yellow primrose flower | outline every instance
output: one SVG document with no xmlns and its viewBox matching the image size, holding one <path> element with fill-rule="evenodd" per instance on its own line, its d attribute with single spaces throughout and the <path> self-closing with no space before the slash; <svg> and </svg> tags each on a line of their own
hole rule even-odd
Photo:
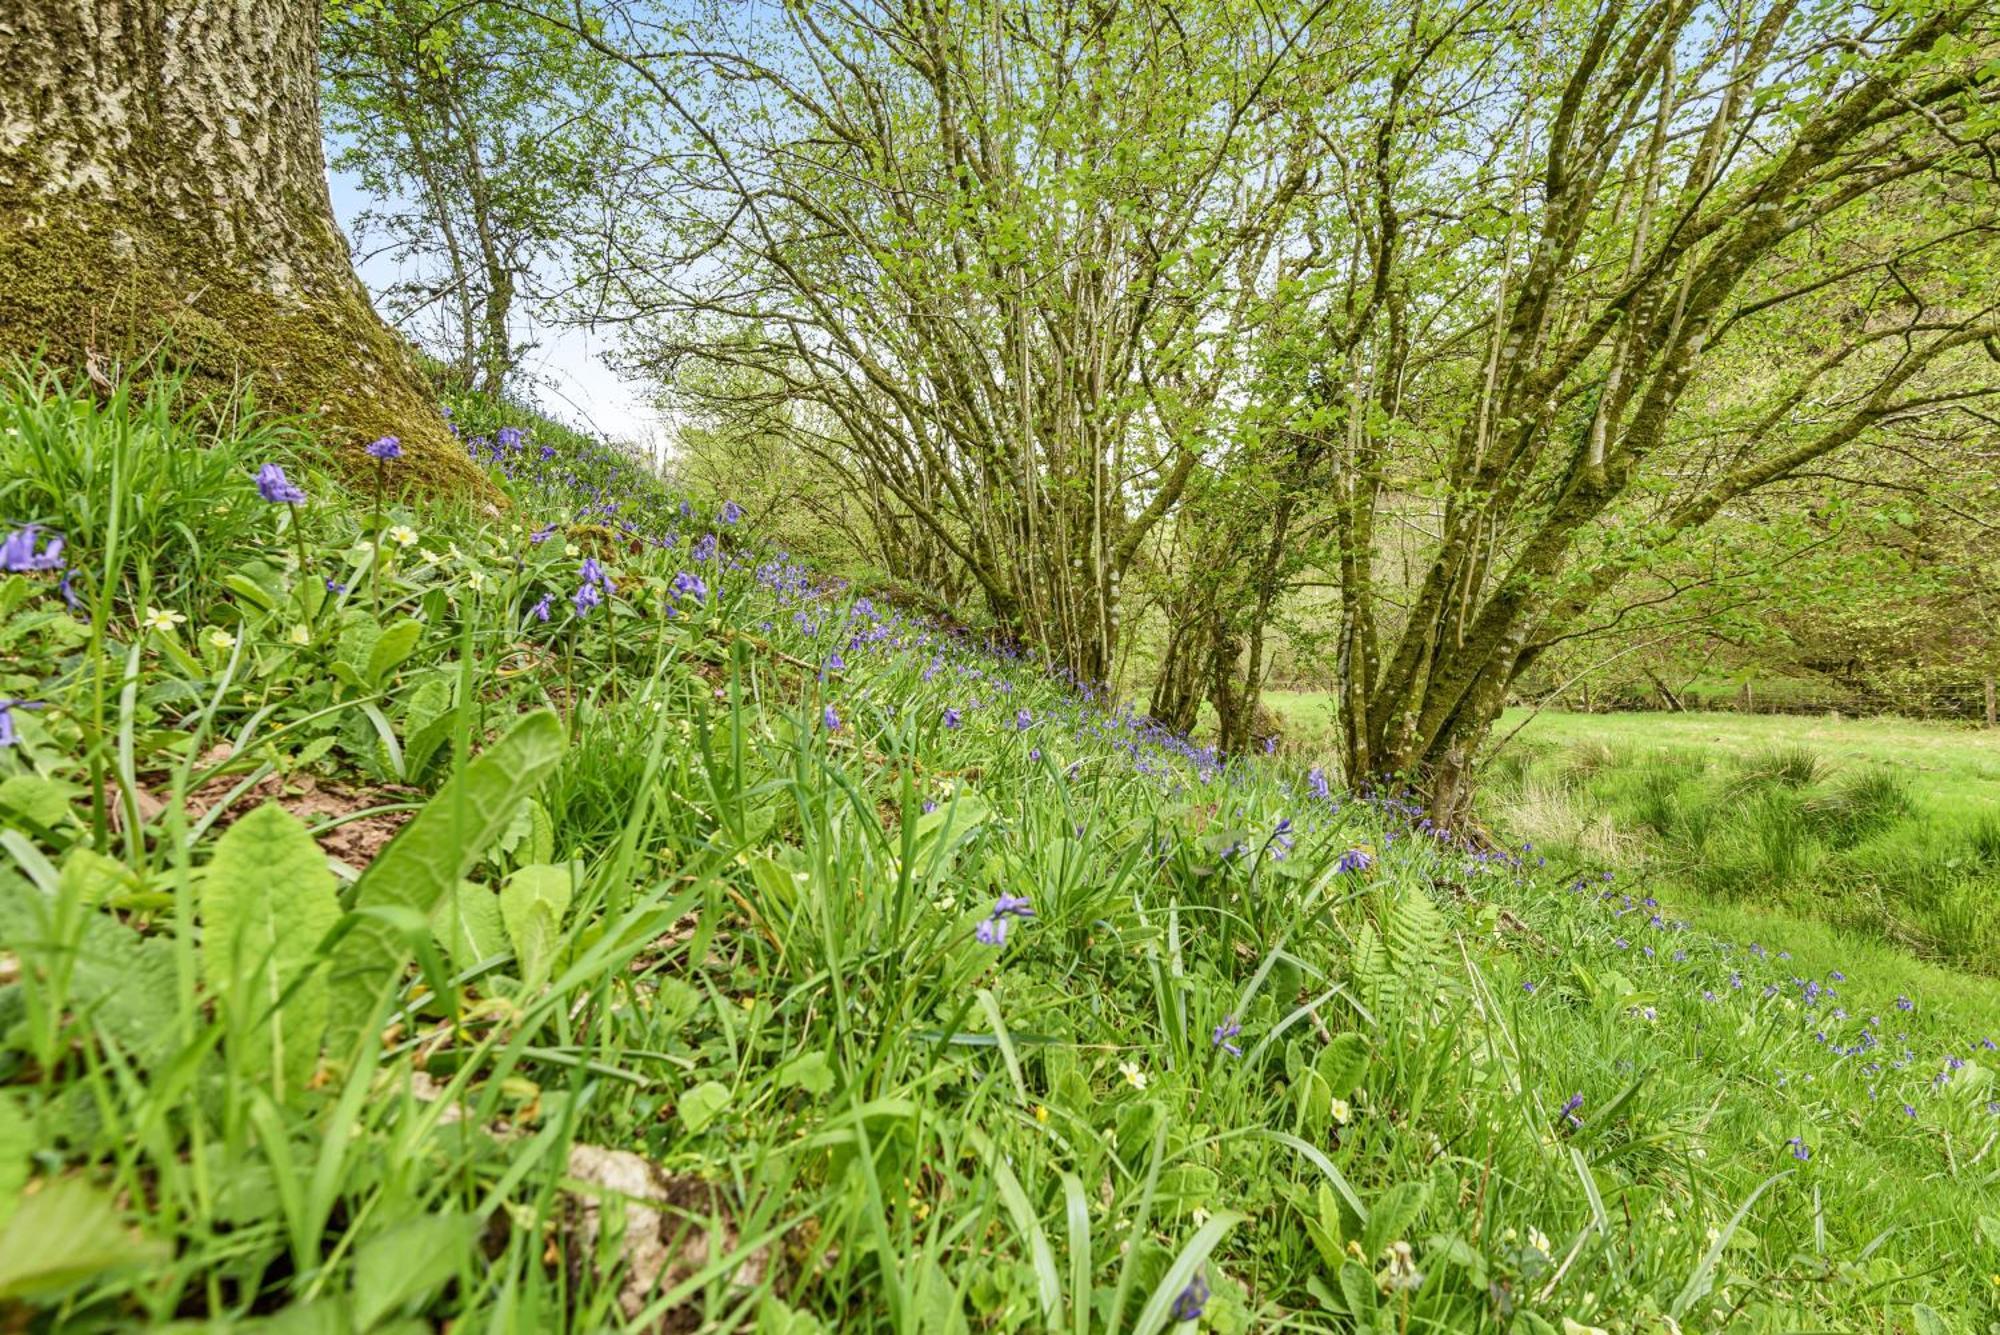
<svg viewBox="0 0 2000 1335">
<path fill-rule="evenodd" d="M 214 628 L 204 637 L 207 643 L 218 650 L 226 652 L 233 649 L 237 643 L 235 637 L 228 632 L 220 628 Z"/>
<path fill-rule="evenodd" d="M 149 606 L 146 611 L 144 622 L 145 627 L 156 631 L 171 632 L 177 625 L 186 623 L 187 617 L 178 611 L 161 609 Z"/>
<path fill-rule="evenodd" d="M 408 548 L 416 544 L 419 540 L 418 535 L 413 529 L 405 525 L 396 525 L 388 529 L 386 535 L 389 540 L 404 548 Z"/>
<path fill-rule="evenodd" d="M 484 590 L 486 578 L 483 572 L 477 569 L 473 569 L 468 572 L 468 580 L 472 588 L 476 591 Z"/>
<path fill-rule="evenodd" d="M 1135 1062 L 1120 1062 L 1119 1069 L 1124 1080 L 1133 1088 L 1139 1090 L 1145 1090 L 1149 1079 L 1146 1074 Z"/>
<path fill-rule="evenodd" d="M 310 644 L 310 634 L 308 628 L 301 623 L 291 628 L 288 638 L 292 644 L 304 646 Z"/>
<path fill-rule="evenodd" d="M 1047 1107 L 1042 1104 L 1036 1104 L 1033 1111 L 1035 1119 L 1041 1123 L 1047 1123 L 1050 1117 L 1050 1113 Z"/>
<path fill-rule="evenodd" d="M 574 558 L 581 555 L 581 548 L 576 544 L 571 542 L 565 544 L 564 552 L 567 557 Z"/>
<path fill-rule="evenodd" d="M 1538 1228 L 1531 1226 L 1528 1235 L 1529 1245 L 1535 1250 L 1541 1253 L 1546 1257 L 1550 1255 L 1550 1242 L 1546 1235 Z"/>
<path fill-rule="evenodd" d="M 1350 1105 L 1346 1100 L 1337 1098 L 1332 1100 L 1330 1107 L 1332 1118 L 1339 1125 L 1347 1125 L 1351 1119 L 1352 1113 Z"/>
</svg>

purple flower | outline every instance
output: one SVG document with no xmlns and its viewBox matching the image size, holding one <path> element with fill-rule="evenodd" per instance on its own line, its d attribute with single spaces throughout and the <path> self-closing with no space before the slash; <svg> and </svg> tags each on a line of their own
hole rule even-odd
<svg viewBox="0 0 2000 1335">
<path fill-rule="evenodd" d="M 741 507 L 731 499 L 723 504 L 720 514 L 721 522 L 726 525 L 733 525 L 739 522 L 742 516 Z"/>
<path fill-rule="evenodd" d="M 1171 1320 L 1178 1322 L 1190 1322 L 1200 1320 L 1210 1295 L 1210 1289 L 1202 1275 L 1197 1274 L 1180 1292 L 1175 1298 L 1169 1313 Z"/>
<path fill-rule="evenodd" d="M 545 623 L 550 619 L 552 595 L 545 593 L 531 609 L 531 614 L 535 616 L 538 621 Z"/>
<path fill-rule="evenodd" d="M 348 589 L 346 585 L 329 576 L 323 580 L 326 591 L 337 595 L 346 593 Z"/>
<path fill-rule="evenodd" d="M 1029 754 L 1029 759 L 1033 762 L 1039 762 L 1041 758 L 1041 752 L 1039 748 L 1032 748 Z"/>
<path fill-rule="evenodd" d="M 1009 927 L 1008 919 L 993 917 L 981 921 L 975 930 L 975 938 L 981 944 L 997 948 L 1005 945 Z"/>
<path fill-rule="evenodd" d="M 1895 1003 L 1897 1010 L 1906 1012 L 1913 1011 L 1915 1007 L 1915 1003 L 1906 996 L 1899 996 Z"/>
<path fill-rule="evenodd" d="M 1374 857 L 1368 850 L 1361 848 L 1351 848 L 1344 852 L 1336 862 L 1335 871 L 1343 873 L 1355 873 L 1367 870 L 1374 863 Z"/>
<path fill-rule="evenodd" d="M 10 747 L 17 744 L 18 738 L 12 714 L 13 709 L 37 709 L 43 707 L 40 703 L 19 699 L 0 699 L 0 747 Z"/>
<path fill-rule="evenodd" d="M 1581 1093 L 1577 1092 L 1568 1099 L 1561 1110 L 1561 1117 L 1567 1121 L 1571 1128 L 1580 1128 L 1583 1124 L 1581 1119 L 1577 1115 L 1583 1105 L 1584 1099 Z"/>
<path fill-rule="evenodd" d="M 258 470 L 255 480 L 259 495 L 268 503 L 293 505 L 306 501 L 306 494 L 288 479 L 282 467 L 275 463 L 267 463 Z"/>
<path fill-rule="evenodd" d="M 1035 917 L 1030 898 L 1024 896 L 1010 896 L 1003 893 L 997 898 L 991 916 L 995 918 L 1016 917 Z"/>
<path fill-rule="evenodd" d="M 1034 721 L 1031 711 L 1026 708 L 1022 708 L 1017 711 L 1015 722 L 1017 731 L 1025 731 L 1033 725 Z"/>
<path fill-rule="evenodd" d="M 1787 1143 L 1793 1147 L 1792 1154 L 1795 1159 L 1801 1161 L 1806 1161 L 1810 1159 L 1811 1153 L 1801 1137 L 1794 1137 L 1789 1139 Z"/>
<path fill-rule="evenodd" d="M 833 705 L 829 704 L 823 710 L 823 723 L 828 732 L 838 732 L 841 727 L 841 720 Z"/>
<path fill-rule="evenodd" d="M 11 572 L 34 572 L 60 569 L 63 565 L 61 555 L 65 542 L 61 536 L 52 534 L 40 552 L 36 551 L 36 536 L 43 526 L 31 523 L 7 535 L 5 541 L 0 543 L 0 570 Z"/>
<path fill-rule="evenodd" d="M 1324 770 L 1319 767 L 1313 767 L 1308 774 L 1308 786 L 1313 796 L 1323 800 L 1330 796 L 1330 787 Z"/>
<path fill-rule="evenodd" d="M 557 524 L 551 523 L 531 533 L 529 538 L 530 544 L 538 545 L 544 542 L 556 531 Z"/>
<path fill-rule="evenodd" d="M 365 447 L 365 453 L 379 461 L 385 462 L 401 458 L 403 453 L 399 438 L 394 436 L 384 436 Z"/>
<path fill-rule="evenodd" d="M 603 595 L 595 584 L 587 582 L 579 586 L 572 598 L 577 616 L 587 616 L 589 611 L 603 602 Z"/>
<path fill-rule="evenodd" d="M 947 730 L 956 730 L 962 727 L 962 717 L 958 709 L 947 707 L 943 710 L 942 723 Z"/>
<path fill-rule="evenodd" d="M 703 602 L 709 593 L 705 582 L 699 577 L 689 572 L 683 571 L 676 574 L 672 582 L 672 587 L 677 598 L 691 597 L 698 603 Z"/>
<path fill-rule="evenodd" d="M 1233 1013 L 1225 1016 L 1223 1022 L 1214 1028 L 1211 1036 L 1212 1046 L 1219 1048 L 1236 1057 L 1242 1057 L 1241 1048 L 1229 1040 L 1241 1035 L 1241 1026 Z"/>
<path fill-rule="evenodd" d="M 714 534 L 708 534 L 699 539 L 690 550 L 691 559 L 697 562 L 706 562 L 715 558 L 718 546 L 717 539 Z"/>
</svg>

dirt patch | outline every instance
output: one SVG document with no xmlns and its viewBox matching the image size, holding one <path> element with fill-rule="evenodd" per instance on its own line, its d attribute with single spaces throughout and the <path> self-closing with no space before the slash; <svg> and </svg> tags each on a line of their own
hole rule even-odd
<svg viewBox="0 0 2000 1335">
<path fill-rule="evenodd" d="M 740 1237 L 719 1192 L 712 1185 L 690 1177 L 673 1176 L 636 1153 L 582 1144 L 570 1146 L 566 1174 L 586 1188 L 571 1194 L 570 1263 L 580 1271 L 590 1267 L 622 1265 L 618 1305 L 628 1321 L 637 1317 L 661 1295 L 739 1249 Z M 699 1303 L 689 1302 L 670 1307 L 649 1329 L 662 1335 L 697 1330 L 704 1321 Z M 729 1278 L 737 1287 L 752 1288 L 763 1282 L 769 1260 L 767 1249 L 760 1247 L 739 1260 Z M 616 1238 L 616 1259 L 606 1258 L 602 1241 L 607 1231 Z"/>
<path fill-rule="evenodd" d="M 219 774 L 189 791 L 185 807 L 190 825 L 198 823 L 219 806 L 228 803 L 214 821 L 218 832 L 265 802 L 274 802 L 316 830 L 316 839 L 325 853 L 357 870 L 365 868 L 413 815 L 412 811 L 377 811 L 373 809 L 422 800 L 421 790 L 400 786 L 349 787 L 309 774 L 269 774 L 232 799 L 229 794 L 242 782 L 242 774 Z M 164 810 L 164 803 L 156 792 L 141 792 L 140 811 Z M 228 751 L 218 749 L 203 757 L 204 767 L 227 761 Z M 325 830 L 317 828 L 331 821 L 340 822 Z"/>
</svg>

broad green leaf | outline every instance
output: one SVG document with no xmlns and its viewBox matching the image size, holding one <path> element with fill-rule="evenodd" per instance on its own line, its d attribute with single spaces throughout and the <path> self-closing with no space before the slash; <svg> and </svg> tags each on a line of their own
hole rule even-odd
<svg viewBox="0 0 2000 1335">
<path fill-rule="evenodd" d="M 454 968 L 463 973 L 485 960 L 502 954 L 508 949 L 507 934 L 503 923 L 500 900 L 492 889 L 467 881 L 462 881 L 434 907 L 430 920 L 434 935 L 443 946 Z"/>
<path fill-rule="evenodd" d="M 424 1299 L 468 1264 L 468 1256 L 477 1235 L 477 1220 L 459 1213 L 442 1213 L 409 1218 L 368 1240 L 356 1251 L 353 1302 L 356 1329 L 366 1331 L 402 1307 Z"/>
<path fill-rule="evenodd" d="M 1382 1192 L 1373 1204 L 1363 1238 L 1364 1251 L 1370 1257 L 1378 1256 L 1391 1242 L 1403 1240 L 1406 1232 L 1422 1210 L 1428 1193 L 1428 1182 L 1417 1181 L 1398 1184 Z"/>
<path fill-rule="evenodd" d="M 364 675 L 370 686 L 379 689 L 387 678 L 414 650 L 421 636 L 422 627 L 419 622 L 406 618 L 397 621 L 382 632 L 374 641 L 369 650 Z"/>
<path fill-rule="evenodd" d="M 4 1226 L 18 1204 L 20 1191 L 28 1179 L 31 1156 L 37 1147 L 33 1124 L 12 1095 L 0 1091 L 0 1226 Z"/>
<path fill-rule="evenodd" d="M 80 1178 L 70 1177 L 44 1183 L 20 1196 L 18 1204 L 0 1234 L 0 1300 L 57 1294 L 105 1271 L 164 1260 L 172 1253 L 168 1246 L 127 1229 L 109 1194 Z"/>
<path fill-rule="evenodd" d="M 200 885 L 203 976 L 210 990 L 230 1012 L 232 1042 L 242 1042 L 239 1070 L 250 1079 L 271 1084 L 274 1098 L 283 1103 L 286 1090 L 300 1088 L 313 1075 L 327 1018 L 327 983 L 314 969 L 320 943 L 340 917 L 336 885 L 324 854 L 301 821 L 272 802 L 242 817 L 223 834 Z"/>
<path fill-rule="evenodd" d="M 509 877 L 499 895 L 499 910 L 524 983 L 531 988 L 542 983 L 560 937 L 561 921 L 571 902 L 572 871 L 568 866 L 538 864 L 521 867 Z"/>
<path fill-rule="evenodd" d="M 793 1059 L 780 1069 L 778 1079 L 780 1086 L 786 1088 L 800 1088 L 815 1096 L 827 1094 L 835 1085 L 835 1076 L 828 1058 L 824 1052 L 811 1052 Z"/>
<path fill-rule="evenodd" d="M 564 727 L 552 711 L 540 711 L 523 718 L 512 731 L 451 778 L 366 870 L 354 889 L 356 910 L 399 906 L 426 918 L 476 863 L 513 814 L 561 759 L 565 743 Z M 407 956 L 402 939 L 389 922 L 362 918 L 335 949 L 332 976 L 330 1036 L 335 1049 L 343 1052 L 368 1022 L 383 990 L 390 984 Z"/>
<path fill-rule="evenodd" d="M 36 775 L 22 774 L 0 781 L 0 813 L 9 812 L 47 829 L 52 829 L 60 824 L 76 798 L 84 792 L 83 788 L 63 780 L 44 778 Z"/>
<path fill-rule="evenodd" d="M 690 1133 L 699 1133 L 727 1108 L 731 1101 L 730 1089 L 719 1082 L 709 1081 L 695 1086 L 681 1095 L 678 1101 L 678 1114 Z"/>
<path fill-rule="evenodd" d="M 1349 1031 L 1335 1036 L 1321 1053 L 1314 1065 L 1336 1098 L 1348 1098 L 1361 1083 L 1366 1067 L 1367 1051 L 1366 1042 L 1361 1034 Z"/>
</svg>

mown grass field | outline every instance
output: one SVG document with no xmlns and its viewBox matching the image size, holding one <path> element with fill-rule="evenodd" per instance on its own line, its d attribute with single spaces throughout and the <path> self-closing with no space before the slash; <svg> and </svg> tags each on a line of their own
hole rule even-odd
<svg viewBox="0 0 2000 1335">
<path fill-rule="evenodd" d="M 16 534 L 0 584 L 0 807 L 0 1308 L 8 1322 L 54 1329 L 880 1331 L 884 1332 L 1975 1330 L 2000 1317 L 1993 987 L 1802 921 L 1753 935 L 1669 901 L 1632 867 L 1575 850 L 1472 847 L 1393 799 L 1357 800 L 1286 757 L 1228 763 L 998 649 L 831 583 L 765 546 L 726 497 L 684 498 L 592 443 L 472 400 L 456 405 L 466 444 L 510 502 L 500 517 L 419 506 L 316 471 L 309 440 L 17 383 L 0 412 L 0 530 Z"/>
</svg>

